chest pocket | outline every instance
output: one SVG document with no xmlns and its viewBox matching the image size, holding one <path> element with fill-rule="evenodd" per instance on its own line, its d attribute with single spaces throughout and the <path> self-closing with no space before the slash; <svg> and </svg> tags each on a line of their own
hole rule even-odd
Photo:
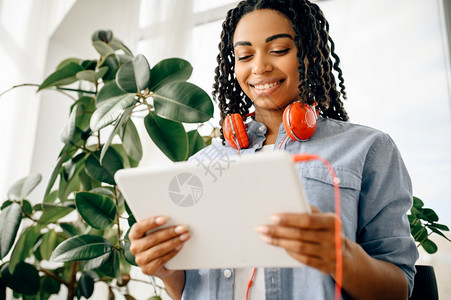
<svg viewBox="0 0 451 300">
<path fill-rule="evenodd" d="M 323 212 L 335 212 L 335 199 L 332 178 L 326 166 L 315 165 L 317 166 L 302 166 L 300 169 L 300 175 L 309 203 L 316 206 Z M 352 237 L 356 229 L 358 218 L 358 204 L 361 187 L 361 177 L 353 170 L 342 168 L 335 168 L 334 171 L 339 179 L 341 212 L 343 224 L 347 235 Z"/>
</svg>

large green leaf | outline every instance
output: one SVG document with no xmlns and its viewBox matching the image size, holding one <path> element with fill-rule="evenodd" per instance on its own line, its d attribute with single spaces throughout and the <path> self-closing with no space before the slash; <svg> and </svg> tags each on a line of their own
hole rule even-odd
<svg viewBox="0 0 451 300">
<path fill-rule="evenodd" d="M 15 240 L 17 233 L 19 227 L 22 219 L 22 211 L 20 205 L 16 203 L 13 203 L 4 209 L 3 209 L 0 215 L 0 261 L 7 255 L 11 248 Z"/>
<path fill-rule="evenodd" d="M 83 80 L 95 83 L 97 82 L 96 76 L 96 72 L 93 70 L 83 70 L 76 73 L 76 78 L 79 80 Z"/>
<path fill-rule="evenodd" d="M 120 281 L 120 262 L 119 251 L 112 251 L 112 252 L 107 261 L 100 266 L 100 267 L 95 270 L 101 277 L 111 277 L 116 278 Z"/>
<path fill-rule="evenodd" d="M 97 131 L 109 125 L 118 119 L 122 115 L 125 110 L 136 103 L 136 96 L 133 94 L 123 94 L 113 98 L 111 98 L 107 101 L 96 110 L 91 117 L 90 126 L 92 131 Z"/>
<path fill-rule="evenodd" d="M 75 125 L 82 131 L 84 131 L 89 128 L 90 119 L 92 115 L 92 114 L 95 110 L 95 98 L 89 97 L 82 97 L 74 104 L 78 107 L 77 112 L 76 121 Z"/>
<path fill-rule="evenodd" d="M 98 181 L 94 179 L 88 175 L 87 174 L 85 169 L 84 169 L 80 171 L 79 175 L 80 183 L 81 183 L 83 187 L 80 190 L 88 191 L 94 188 L 99 187 L 101 186 L 101 182 Z"/>
<path fill-rule="evenodd" d="M 122 95 L 128 94 L 127 92 L 119 88 L 115 81 L 111 81 L 107 83 L 99 90 L 96 100 L 96 103 L 97 107 L 100 107 L 110 99 L 115 98 Z"/>
<path fill-rule="evenodd" d="M 91 226 L 97 229 L 104 229 L 114 221 L 116 217 L 117 212 L 117 208 L 115 203 L 113 199 L 107 196 L 99 194 L 87 192 L 80 192 L 76 194 L 75 201 L 77 209 L 80 214 L 87 223 Z"/>
<path fill-rule="evenodd" d="M 41 216 L 38 221 L 39 224 L 44 225 L 49 224 L 55 222 L 68 214 L 74 210 L 74 207 L 67 205 L 69 206 L 63 205 L 59 205 L 47 203 L 42 203 L 42 208 L 43 212 Z"/>
<path fill-rule="evenodd" d="M 98 268 L 105 264 L 107 262 L 108 262 L 113 252 L 109 252 L 105 254 L 95 258 L 85 261 L 84 268 L 82 269 L 86 271 Z"/>
<path fill-rule="evenodd" d="M 417 197 L 413 196 L 413 206 L 416 207 L 420 208 L 424 206 L 424 204 L 421 199 L 420 199 Z"/>
<path fill-rule="evenodd" d="M 128 156 L 135 161 L 139 162 L 142 158 L 143 153 L 141 141 L 139 134 L 133 121 L 129 118 L 126 124 L 122 128 L 119 134 L 123 143 L 123 146 Z"/>
<path fill-rule="evenodd" d="M 41 242 L 39 246 L 39 250 L 41 257 L 45 260 L 49 260 L 53 251 L 57 246 L 57 245 L 63 241 L 62 237 L 54 230 L 52 229 L 42 235 L 41 240 Z"/>
<path fill-rule="evenodd" d="M 193 69 L 191 65 L 188 61 L 178 58 L 170 58 L 161 61 L 157 64 L 151 69 L 151 76 L 149 85 L 149 89 L 152 91 L 170 82 L 177 81 L 185 81 L 189 79 L 192 73 Z"/>
<path fill-rule="evenodd" d="M 437 246 L 434 242 L 428 239 L 425 239 L 421 244 L 421 245 L 427 253 L 432 254 L 436 252 L 437 252 L 438 247 Z"/>
<path fill-rule="evenodd" d="M 210 98 L 206 92 L 194 84 L 187 82 L 173 82 L 166 84 L 155 91 L 154 102 L 155 112 L 160 116 L 174 121 L 188 123 L 196 123 L 208 121 L 213 115 L 213 104 Z"/>
<path fill-rule="evenodd" d="M 437 214 L 436 214 L 434 210 L 427 208 L 422 208 L 421 211 L 422 215 L 421 219 L 422 219 L 429 222 L 435 222 L 439 220 L 439 218 Z"/>
<path fill-rule="evenodd" d="M 60 139 L 64 144 L 68 144 L 72 142 L 74 140 L 76 131 L 76 121 L 78 106 L 74 106 L 69 116 L 68 122 L 66 124 L 60 134 Z"/>
<path fill-rule="evenodd" d="M 88 299 L 91 297 L 94 291 L 94 280 L 89 274 L 85 273 L 84 272 L 80 278 L 79 278 L 76 290 L 76 294 L 85 298 Z"/>
<path fill-rule="evenodd" d="M 124 168 L 132 168 L 137 167 L 139 163 L 130 158 L 125 151 L 124 146 L 123 144 L 114 144 L 110 146 L 121 156 L 124 166 Z"/>
<path fill-rule="evenodd" d="M 123 248 L 124 248 L 123 252 L 125 260 L 130 264 L 136 266 L 137 266 L 135 259 L 135 256 L 131 253 L 130 249 L 131 243 L 127 238 L 123 243 Z"/>
<path fill-rule="evenodd" d="M 142 55 L 138 55 L 131 60 L 127 62 L 120 66 L 116 75 L 116 82 L 119 87 L 124 90 L 130 93 L 137 93 L 147 88 L 149 83 L 150 77 L 150 67 L 146 58 Z"/>
<path fill-rule="evenodd" d="M 60 223 L 60 227 L 64 230 L 62 231 L 69 236 L 74 236 L 82 234 L 82 233 L 84 230 L 85 229 L 82 222 L 74 223 L 62 222 L 64 223 Z"/>
<path fill-rule="evenodd" d="M 58 198 L 63 202 L 66 201 L 69 196 L 72 192 L 78 191 L 80 188 L 80 179 L 79 175 L 84 169 L 86 158 L 86 154 L 82 153 L 72 160 L 66 164 L 65 168 L 62 175 L 60 177 Z"/>
<path fill-rule="evenodd" d="M 73 62 L 69 62 L 46 78 L 43 83 L 39 86 L 38 91 L 50 87 L 63 85 L 67 85 L 75 82 L 79 79 L 76 78 L 76 73 L 84 69 L 78 64 Z"/>
<path fill-rule="evenodd" d="M 57 262 L 66 262 L 71 261 L 86 260 L 95 258 L 105 254 L 113 250 L 113 245 L 107 240 L 100 236 L 92 235 L 82 235 L 74 237 L 68 239 L 59 245 L 54 251 L 52 255 L 51 260 Z"/>
<path fill-rule="evenodd" d="M 81 64 L 83 60 L 78 58 L 68 58 L 62 61 L 57 65 L 56 70 L 58 70 L 64 67 L 65 66 L 70 63 L 75 63 L 79 65 L 81 65 Z"/>
<path fill-rule="evenodd" d="M 159 117 L 154 112 L 150 112 L 144 119 L 145 128 L 151 138 L 158 147 L 167 157 L 173 161 L 182 161 L 187 159 L 189 147 L 187 134 L 182 124 Z"/>
<path fill-rule="evenodd" d="M 41 278 L 41 292 L 44 292 L 48 294 L 49 295 L 54 294 L 58 294 L 60 290 L 60 284 L 57 280 L 52 277 L 48 276 L 44 276 L 42 277 Z M 39 300 L 43 299 L 41 298 L 39 298 Z"/>
<path fill-rule="evenodd" d="M 86 161 L 86 165 L 85 166 L 87 174 L 98 181 L 107 183 L 115 186 L 114 175 L 118 170 L 125 168 L 124 167 L 121 157 L 114 149 L 110 147 L 105 154 L 102 164 L 100 164 L 100 155 L 101 151 L 97 151 L 89 155 Z"/>
<path fill-rule="evenodd" d="M 133 54 L 129 48 L 121 41 L 113 37 L 113 39 L 108 43 L 110 47 L 111 47 L 115 50 L 123 50 L 125 54 L 124 56 L 131 57 L 133 57 Z"/>
<path fill-rule="evenodd" d="M 106 73 L 102 78 L 105 83 L 111 80 L 115 82 L 115 77 L 118 69 L 120 65 L 120 58 L 122 58 L 118 55 L 113 56 L 112 54 L 105 59 L 100 62 L 102 63 L 98 65 L 104 67 L 108 67 L 108 71 Z"/>
<path fill-rule="evenodd" d="M 102 66 L 106 59 L 110 57 L 110 56 L 113 57 L 115 56 L 115 53 L 114 49 L 107 44 L 102 41 L 94 41 L 92 44 L 97 51 L 101 56 L 101 59 L 98 64 Z"/>
<path fill-rule="evenodd" d="M 39 290 L 40 286 L 40 279 L 39 274 L 35 266 L 29 264 L 24 262 L 20 262 L 16 267 L 14 272 L 12 275 L 9 271 L 8 264 L 4 265 L 1 272 L 1 276 L 8 287 L 12 289 L 15 292 L 27 295 L 32 295 L 36 294 Z"/>
<path fill-rule="evenodd" d="M 99 41 L 106 43 L 109 43 L 113 38 L 113 32 L 110 30 L 97 30 L 92 34 L 91 39 L 92 42 Z"/>
<path fill-rule="evenodd" d="M 54 184 L 57 178 L 63 164 L 66 161 L 76 153 L 77 149 L 77 148 L 71 145 L 65 145 L 65 146 L 62 150 L 54 168 L 51 175 L 45 191 L 44 198 L 48 196 L 49 195 Z"/>
<path fill-rule="evenodd" d="M 121 130 L 124 124 L 129 118 L 132 111 L 134 107 L 130 106 L 129 108 L 125 109 L 119 119 L 116 123 L 113 130 L 102 148 L 100 157 L 100 161 L 102 164 L 103 158 L 110 145 L 113 140 L 114 136 Z"/>
<path fill-rule="evenodd" d="M 451 242 L 451 240 L 444 234 L 438 229 L 434 227 L 431 225 L 428 226 L 431 231 L 441 236 Z M 444 224 L 443 226 L 445 226 Z"/>
<path fill-rule="evenodd" d="M 441 230 L 448 231 L 450 230 L 449 227 L 443 224 L 435 223 L 431 224 L 430 223 L 428 227 L 432 229 L 433 228 L 435 228 Z"/>
<path fill-rule="evenodd" d="M 197 130 L 192 130 L 187 133 L 189 142 L 189 152 L 188 157 L 192 156 L 193 155 L 206 146 L 206 144 L 204 140 Z"/>
<path fill-rule="evenodd" d="M 32 252 L 32 250 L 40 235 L 40 231 L 38 227 L 34 226 L 29 226 L 31 227 L 26 228 L 19 238 L 12 252 L 11 257 L 9 263 L 9 272 L 14 273 L 16 266 L 21 262 L 25 261 L 26 258 L 29 257 Z"/>
<path fill-rule="evenodd" d="M 39 174 L 34 174 L 19 180 L 13 184 L 13 186 L 8 190 L 7 195 L 8 199 L 11 200 L 20 201 L 26 198 L 29 194 L 40 182 L 42 178 L 43 177 Z"/>
</svg>

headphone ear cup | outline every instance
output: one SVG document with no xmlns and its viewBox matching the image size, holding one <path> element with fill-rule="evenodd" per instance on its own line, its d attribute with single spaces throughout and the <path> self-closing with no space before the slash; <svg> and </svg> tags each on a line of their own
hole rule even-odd
<svg viewBox="0 0 451 300">
<path fill-rule="evenodd" d="M 240 114 L 234 113 L 236 114 L 227 115 L 224 120 L 223 127 L 223 134 L 225 139 L 231 147 L 238 150 L 249 147 L 249 141 L 246 129 L 246 127 Z"/>
<path fill-rule="evenodd" d="M 309 105 L 299 102 L 294 102 L 285 108 L 283 116 L 283 123 L 285 130 L 291 139 L 298 141 L 304 141 L 310 139 L 313 135 L 316 129 L 317 119 L 317 115 L 316 110 Z"/>
</svg>

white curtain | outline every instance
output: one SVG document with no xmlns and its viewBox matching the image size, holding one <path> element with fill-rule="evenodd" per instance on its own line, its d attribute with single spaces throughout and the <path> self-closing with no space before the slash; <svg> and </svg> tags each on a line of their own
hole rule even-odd
<svg viewBox="0 0 451 300">
<path fill-rule="evenodd" d="M 0 0 L 0 93 L 20 83 L 38 83 L 42 81 L 45 65 L 48 40 L 54 29 L 75 1 L 43 0 Z M 38 98 L 35 93 L 36 88 L 23 87 L 12 91 L 4 95 L 0 99 L 0 202 L 6 198 L 7 189 L 16 180 L 29 175 L 33 150 L 38 107 Z"/>
<path fill-rule="evenodd" d="M 140 35 L 137 50 L 136 52 L 144 55 L 148 59 L 151 68 L 160 61 L 164 59 L 175 57 L 182 58 L 191 61 L 192 37 L 194 22 L 193 16 L 194 0 L 143 0 L 141 3 L 139 25 L 140 23 Z M 135 119 L 135 123 L 140 133 L 144 152 L 140 165 L 158 165 L 170 163 L 170 160 L 162 153 L 148 136 L 141 120 Z"/>
</svg>

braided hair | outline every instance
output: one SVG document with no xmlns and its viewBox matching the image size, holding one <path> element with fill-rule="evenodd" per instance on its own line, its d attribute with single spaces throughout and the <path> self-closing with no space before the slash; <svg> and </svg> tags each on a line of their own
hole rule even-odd
<svg viewBox="0 0 451 300">
<path fill-rule="evenodd" d="M 271 9 L 279 12 L 289 19 L 296 34 L 294 40 L 297 50 L 298 69 L 300 76 L 299 88 L 301 101 L 312 105 L 315 100 L 319 114 L 323 117 L 346 121 L 349 119 L 340 96 L 346 99 L 346 95 L 342 71 L 339 66 L 340 59 L 334 52 L 334 43 L 329 34 L 329 25 L 322 12 L 317 5 L 306 0 L 246 0 L 239 3 L 235 8 L 228 11 L 226 18 L 222 25 L 221 41 L 218 46 L 220 51 L 217 57 L 218 65 L 215 70 L 215 81 L 213 85 L 213 99 L 219 102 L 221 127 L 225 117 L 232 113 L 239 113 L 244 119 L 252 105 L 252 101 L 242 90 L 235 76 L 234 69 L 235 61 L 233 43 L 233 37 L 237 24 L 244 15 L 253 11 L 263 9 Z M 337 90 L 336 82 L 333 70 L 338 73 L 340 91 Z M 221 138 L 224 139 L 221 128 Z"/>
</svg>

